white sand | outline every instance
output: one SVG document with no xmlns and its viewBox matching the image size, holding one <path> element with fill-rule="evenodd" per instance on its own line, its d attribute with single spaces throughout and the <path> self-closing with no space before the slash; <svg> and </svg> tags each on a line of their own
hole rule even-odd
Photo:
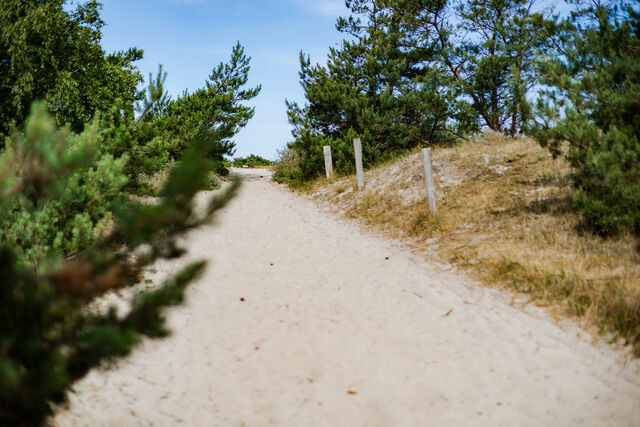
<svg viewBox="0 0 640 427">
<path fill-rule="evenodd" d="M 165 340 L 147 341 L 113 371 L 94 371 L 76 385 L 69 410 L 59 413 L 53 423 L 60 426 L 97 425 L 129 426 L 140 425 L 322 426 L 527 425 L 640 425 L 640 376 L 637 361 L 624 363 L 621 354 L 600 343 L 595 343 L 575 326 L 559 325 L 540 309 L 511 307 L 509 295 L 479 286 L 460 274 L 419 259 L 395 244 L 360 231 L 357 226 L 337 219 L 310 202 L 269 181 L 267 171 L 241 171 L 250 177 L 238 196 L 220 216 L 217 224 L 193 231 L 187 239 L 191 259 L 211 259 L 206 275 L 189 289 L 187 304 L 171 311 L 168 319 L 175 335 Z M 176 268 L 176 263 L 159 262 L 157 277 Z"/>
</svg>

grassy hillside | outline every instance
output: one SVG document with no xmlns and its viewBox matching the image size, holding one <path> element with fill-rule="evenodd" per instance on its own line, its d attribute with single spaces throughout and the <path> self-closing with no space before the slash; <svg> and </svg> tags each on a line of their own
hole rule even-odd
<svg viewBox="0 0 640 427">
<path fill-rule="evenodd" d="M 397 161 L 366 172 L 366 188 L 361 192 L 355 191 L 355 178 L 351 176 L 317 180 L 305 188 L 316 198 L 331 202 L 344 214 L 391 236 L 405 238 L 418 250 L 435 251 L 442 261 L 448 261 L 469 271 L 486 284 L 505 287 L 528 294 L 536 304 L 552 307 L 553 312 L 577 316 L 604 333 L 612 333 L 613 339 L 621 338 L 632 344 L 636 354 L 640 356 L 640 243 L 630 235 L 604 239 L 582 230 L 579 216 L 572 210 L 569 182 L 570 167 L 563 159 L 554 159 L 534 141 L 527 139 L 506 139 L 498 134 L 490 133 L 472 142 L 450 148 L 435 148 L 432 153 L 438 203 L 437 219 L 431 215 L 426 201 L 420 152 L 416 152 Z"/>
</svg>

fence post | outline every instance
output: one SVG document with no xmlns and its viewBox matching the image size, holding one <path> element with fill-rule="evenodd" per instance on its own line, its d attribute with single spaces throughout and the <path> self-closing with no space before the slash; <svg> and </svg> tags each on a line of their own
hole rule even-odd
<svg viewBox="0 0 640 427">
<path fill-rule="evenodd" d="M 331 151 L 331 147 L 329 146 L 325 146 L 323 147 L 324 155 L 324 159 L 326 174 L 327 179 L 331 178 L 331 177 L 333 173 L 333 169 Z"/>
<path fill-rule="evenodd" d="M 424 174 L 427 195 L 427 199 L 429 207 L 435 218 L 436 215 L 436 205 L 435 188 L 433 178 L 431 156 L 431 148 L 423 148 L 422 151 Z"/>
<path fill-rule="evenodd" d="M 362 157 L 362 149 L 361 142 L 360 138 L 354 138 L 353 142 L 354 144 L 354 148 L 356 168 L 357 180 L 357 186 L 359 192 L 364 186 L 364 179 Z"/>
</svg>

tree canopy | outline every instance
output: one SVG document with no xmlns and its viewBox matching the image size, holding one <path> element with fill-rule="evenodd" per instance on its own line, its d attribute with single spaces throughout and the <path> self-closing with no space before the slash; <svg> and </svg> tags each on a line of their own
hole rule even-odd
<svg viewBox="0 0 640 427">
<path fill-rule="evenodd" d="M 136 88 L 143 79 L 134 64 L 143 54 L 142 50 L 133 48 L 106 55 L 100 44 L 104 23 L 100 17 L 101 4 L 95 0 L 80 4 L 71 12 L 64 10 L 65 0 L 5 0 L 0 9 L 0 109 L 0 133 L 6 134 L 12 124 L 20 127 L 24 122 L 34 101 L 43 100 L 59 125 L 68 124 L 78 133 L 97 111 L 110 111 L 115 104 L 133 116 L 133 104 L 140 94 Z"/>
</svg>

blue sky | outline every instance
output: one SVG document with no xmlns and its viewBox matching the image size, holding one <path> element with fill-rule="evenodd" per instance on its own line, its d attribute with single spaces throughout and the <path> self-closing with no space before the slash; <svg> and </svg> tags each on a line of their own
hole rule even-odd
<svg viewBox="0 0 640 427">
<path fill-rule="evenodd" d="M 252 103 L 256 110 L 254 120 L 234 138 L 237 146 L 236 156 L 245 156 L 251 153 L 274 159 L 278 150 L 283 148 L 291 137 L 284 104 L 285 98 L 302 102 L 304 98 L 298 77 L 300 49 L 309 54 L 313 62 L 325 62 L 329 47 L 338 43 L 342 37 L 335 29 L 336 17 L 345 15 L 344 0 L 103 0 L 103 18 L 106 23 L 103 33 L 102 44 L 107 53 L 136 46 L 145 50 L 144 59 L 137 64 L 147 80 L 150 72 L 155 73 L 160 63 L 168 74 L 166 85 L 169 94 L 175 97 L 187 89 L 191 91 L 202 87 L 212 68 L 222 61 L 227 61 L 236 42 L 240 41 L 251 60 L 250 85 L 262 84 L 262 92 Z"/>
</svg>

